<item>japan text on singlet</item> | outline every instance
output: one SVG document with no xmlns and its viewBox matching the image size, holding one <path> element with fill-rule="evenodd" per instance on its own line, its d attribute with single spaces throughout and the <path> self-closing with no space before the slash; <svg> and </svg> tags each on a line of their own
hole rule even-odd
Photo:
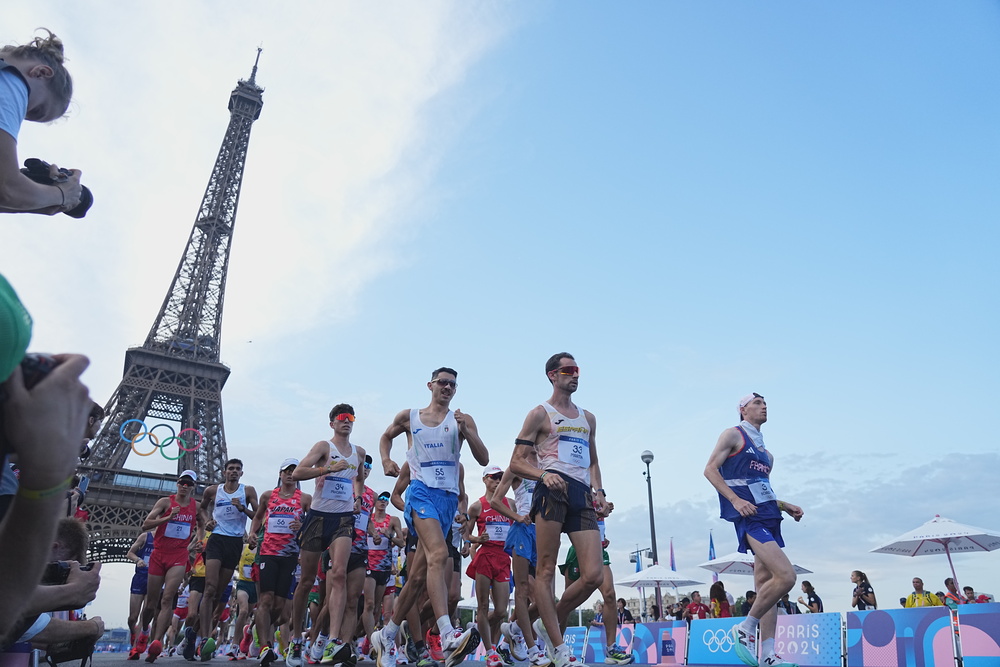
<svg viewBox="0 0 1000 667">
<path fill-rule="evenodd" d="M 197 517 L 198 507 L 196 501 L 192 498 L 186 507 L 182 507 L 177 503 L 175 495 L 169 495 L 170 504 L 163 516 L 169 515 L 175 507 L 181 507 L 180 512 L 176 516 L 166 523 L 159 525 L 154 532 L 154 548 L 166 552 L 186 549 L 197 525 Z"/>
<path fill-rule="evenodd" d="M 515 511 L 520 515 L 524 516 L 529 514 L 537 481 L 524 479 L 522 478 L 520 484 L 514 489 L 515 507 Z"/>
<path fill-rule="evenodd" d="M 719 471 L 725 482 L 739 498 L 753 503 L 757 508 L 757 517 L 761 519 L 782 518 L 777 506 L 777 498 L 769 482 L 769 475 L 771 468 L 771 460 L 763 444 L 762 437 L 756 432 L 756 443 L 749 437 L 744 423 L 736 427 L 742 438 L 743 442 L 739 450 L 727 457 Z M 719 494 L 721 518 L 730 521 L 739 519 L 740 515 L 725 497 Z"/>
<path fill-rule="evenodd" d="M 410 432 L 412 436 L 412 445 L 407 452 L 407 460 L 410 466 L 411 478 L 420 481 L 428 487 L 445 491 L 458 495 L 458 464 L 460 452 L 459 428 L 453 412 L 449 410 L 445 418 L 438 426 L 428 427 L 420 421 L 418 408 L 410 411 Z"/>
<path fill-rule="evenodd" d="M 381 538 L 377 545 L 372 536 L 367 536 L 368 564 L 368 569 L 372 571 L 390 571 L 392 567 L 392 543 L 386 535 L 387 535 L 391 520 L 390 516 L 386 514 L 381 521 L 377 519 L 373 516 L 370 520 L 376 530 L 380 532 Z"/>
<path fill-rule="evenodd" d="M 550 420 L 550 433 L 536 448 L 541 470 L 560 472 L 590 487 L 590 426 L 586 418 L 584 410 L 574 405 L 578 413 L 577 418 L 570 418 L 562 414 L 546 402 L 541 405 Z"/>
<path fill-rule="evenodd" d="M 347 469 L 336 472 L 330 472 L 316 478 L 316 485 L 312 503 L 312 509 L 319 512 L 330 513 L 338 513 L 353 512 L 354 506 L 354 497 L 353 484 L 358 472 L 359 459 L 356 446 L 350 442 L 351 452 L 346 458 L 342 456 L 334 443 L 330 440 L 330 465 L 334 464 L 339 460 L 346 460 L 349 465 Z"/>
<path fill-rule="evenodd" d="M 290 498 L 281 498 L 279 486 L 273 490 L 267 504 L 265 522 L 265 530 L 264 537 L 259 550 L 260 555 L 277 556 L 286 556 L 298 554 L 300 549 L 291 525 L 294 521 L 302 519 L 301 490 L 295 489 Z"/>
<path fill-rule="evenodd" d="M 216 522 L 215 534 L 233 537 L 242 537 L 245 532 L 247 517 L 245 513 L 233 504 L 232 499 L 238 499 L 242 507 L 247 507 L 245 486 L 241 483 L 235 492 L 230 494 L 225 491 L 223 484 L 217 486 L 213 517 Z"/>
<path fill-rule="evenodd" d="M 367 551 L 368 535 L 368 527 L 371 515 L 374 509 L 375 499 L 375 492 L 370 487 L 365 486 L 362 496 L 360 513 L 355 515 L 354 526 L 355 532 L 352 541 L 351 553 L 363 553 Z"/>
<path fill-rule="evenodd" d="M 480 545 L 480 547 L 491 547 L 503 549 L 512 521 L 492 507 L 485 496 L 479 498 L 482 508 L 477 520 L 478 535 L 488 534 L 489 542 Z M 501 500 L 505 506 L 510 507 L 506 497 Z"/>
</svg>

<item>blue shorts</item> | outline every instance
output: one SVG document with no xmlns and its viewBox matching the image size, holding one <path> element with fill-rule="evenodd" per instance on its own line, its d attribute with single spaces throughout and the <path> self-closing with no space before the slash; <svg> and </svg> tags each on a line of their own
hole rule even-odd
<svg viewBox="0 0 1000 667">
<path fill-rule="evenodd" d="M 504 551 L 511 556 L 519 556 L 529 561 L 530 565 L 534 568 L 537 564 L 536 540 L 535 525 L 531 524 L 526 525 L 521 522 L 516 522 L 510 526 L 504 547 Z"/>
<path fill-rule="evenodd" d="M 458 506 L 458 495 L 439 489 L 432 489 L 419 480 L 412 480 L 408 490 L 404 512 L 406 523 L 411 535 L 418 535 L 412 520 L 415 512 L 420 519 L 430 518 L 435 520 L 441 525 L 442 537 L 446 536 L 451 527 L 456 515 Z"/>
<path fill-rule="evenodd" d="M 137 594 L 146 595 L 147 591 L 148 575 L 148 568 L 143 568 L 140 570 L 135 572 L 131 581 L 130 590 L 130 594 Z"/>
<path fill-rule="evenodd" d="M 748 535 L 761 543 L 776 542 L 782 549 L 785 545 L 782 538 L 780 528 L 781 518 L 775 518 L 760 519 L 756 516 L 738 518 L 734 523 L 739 543 L 738 552 L 747 553 L 748 549 L 752 551 L 747 539 Z"/>
</svg>

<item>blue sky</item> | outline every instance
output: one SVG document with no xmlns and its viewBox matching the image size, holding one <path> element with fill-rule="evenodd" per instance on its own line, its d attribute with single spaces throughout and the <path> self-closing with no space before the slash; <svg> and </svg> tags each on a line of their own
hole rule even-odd
<svg viewBox="0 0 1000 667">
<path fill-rule="evenodd" d="M 806 519 L 785 529 L 790 552 L 832 611 L 850 606 L 850 570 L 866 570 L 884 606 L 906 594 L 915 574 L 936 591 L 948 573 L 944 558 L 905 559 L 866 552 L 940 513 L 959 522 L 1000 530 L 996 486 L 997 241 L 1000 157 L 997 6 L 989 2 L 774 3 L 398 3 L 388 6 L 242 3 L 239 8 L 185 1 L 163 9 L 106 2 L 75 8 L 45 2 L 10 11 L 2 41 L 25 41 L 40 24 L 64 37 L 77 92 L 69 119 L 22 129 L 19 153 L 81 168 L 98 201 L 87 219 L 5 217 L 0 261 L 37 320 L 33 349 L 85 351 L 94 360 L 86 377 L 98 402 L 106 402 L 119 382 L 124 349 L 142 342 L 170 282 L 228 122 L 227 96 L 264 44 L 258 78 L 266 104 L 253 130 L 231 261 L 222 351 L 233 372 L 223 396 L 229 452 L 253 462 L 244 480 L 266 489 L 279 462 L 326 436 L 328 407 L 345 399 L 357 407 L 356 443 L 372 448 L 396 411 L 426 404 L 426 375 L 441 364 L 460 370 L 457 407 L 475 416 L 495 463 L 506 461 L 525 413 L 549 394 L 542 367 L 549 354 L 568 349 L 584 368 L 577 402 L 596 414 L 605 486 L 617 507 L 609 526 L 615 573 L 629 573 L 627 552 L 650 541 L 640 451 L 651 449 L 660 553 L 673 535 L 679 570 L 697 579 L 712 529 L 720 555 L 736 546 L 701 470 L 720 431 L 735 423 L 737 399 L 752 390 L 768 397 L 770 420 L 763 434 L 777 458 L 773 481 L 781 496 L 804 507 Z M 956 557 L 961 583 L 996 593 L 997 553 Z M 109 566 L 94 612 L 123 623 L 127 570 Z M 128 466 L 163 471 L 163 463 L 135 458 Z M 737 595 L 750 580 L 723 579 Z"/>
</svg>

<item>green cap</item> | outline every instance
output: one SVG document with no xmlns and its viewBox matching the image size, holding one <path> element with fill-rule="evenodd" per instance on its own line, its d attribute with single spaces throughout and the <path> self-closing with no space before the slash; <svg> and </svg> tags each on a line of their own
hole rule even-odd
<svg viewBox="0 0 1000 667">
<path fill-rule="evenodd" d="M 0 382 L 5 381 L 24 357 L 31 337 L 32 325 L 32 319 L 18 298 L 15 292 L 6 279 L 0 274 Z"/>
</svg>

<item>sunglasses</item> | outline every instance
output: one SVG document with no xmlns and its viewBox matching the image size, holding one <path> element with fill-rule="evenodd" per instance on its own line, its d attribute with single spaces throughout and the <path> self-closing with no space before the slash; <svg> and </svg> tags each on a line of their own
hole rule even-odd
<svg viewBox="0 0 1000 667">
<path fill-rule="evenodd" d="M 556 370 L 560 375 L 580 375 L 580 370 L 579 366 L 564 366 L 554 370 Z"/>
<path fill-rule="evenodd" d="M 441 387 L 446 387 L 457 388 L 457 382 L 455 381 L 444 379 L 436 379 L 432 381 L 437 384 Z"/>
<path fill-rule="evenodd" d="M 365 469 L 369 470 L 372 468 L 372 464 L 367 462 L 363 464 L 363 465 Z"/>
<path fill-rule="evenodd" d="M 389 496 L 381 496 L 377 498 L 378 501 L 387 502 L 390 500 Z"/>
<path fill-rule="evenodd" d="M 352 423 L 356 421 L 355 415 L 348 413 L 340 413 L 334 417 L 334 421 L 346 421 Z"/>
<path fill-rule="evenodd" d="M 192 487 L 194 486 L 194 482 L 187 480 L 178 480 L 177 483 L 178 485 L 188 487 Z"/>
<path fill-rule="evenodd" d="M 502 473 L 494 473 L 496 474 L 488 475 L 487 477 L 496 481 L 500 481 L 502 478 Z"/>
</svg>

